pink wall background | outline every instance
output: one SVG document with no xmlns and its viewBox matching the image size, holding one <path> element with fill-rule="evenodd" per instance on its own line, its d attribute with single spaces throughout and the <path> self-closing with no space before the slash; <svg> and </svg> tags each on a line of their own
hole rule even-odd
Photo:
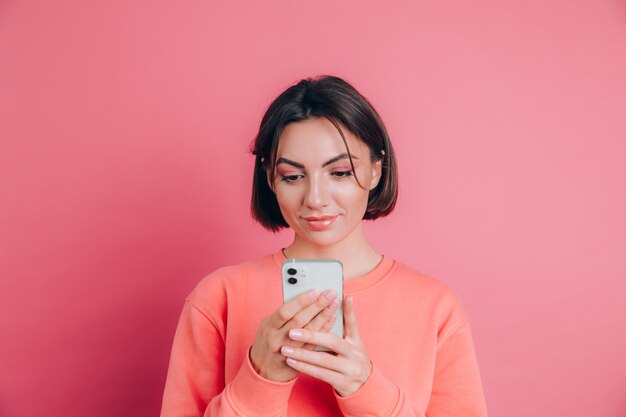
<svg viewBox="0 0 626 417">
<path fill-rule="evenodd" d="M 248 214 L 252 158 L 245 151 L 271 98 L 300 77 L 331 72 L 352 81 L 378 107 L 394 140 L 400 164 L 401 196 L 395 215 L 368 227 L 370 237 L 381 251 L 447 282 L 460 293 L 473 322 L 475 341 L 491 416 L 588 416 L 623 417 L 626 413 L 626 261 L 626 3 L 615 0 L 469 1 L 373 2 L 248 2 L 165 1 L 59 2 L 3 0 L 0 4 L 0 416 L 152 416 L 158 414 L 172 337 L 184 297 L 201 277 L 219 266 L 259 256 L 288 242 L 290 234 L 270 235 L 252 222 Z"/>
</svg>

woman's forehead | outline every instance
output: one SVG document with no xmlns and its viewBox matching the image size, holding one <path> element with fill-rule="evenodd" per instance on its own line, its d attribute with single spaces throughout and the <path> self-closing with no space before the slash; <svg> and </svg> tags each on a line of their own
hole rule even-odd
<svg viewBox="0 0 626 417">
<path fill-rule="evenodd" d="M 332 122 L 325 118 L 317 118 L 291 123 L 285 127 L 279 138 L 277 153 L 278 157 L 288 154 L 295 158 L 296 156 L 310 158 L 320 157 L 320 159 L 349 151 L 350 154 L 357 156 L 368 151 L 367 145 L 362 141 L 353 135 L 348 129 L 340 126 L 346 141 L 345 144 L 340 133 Z"/>
</svg>

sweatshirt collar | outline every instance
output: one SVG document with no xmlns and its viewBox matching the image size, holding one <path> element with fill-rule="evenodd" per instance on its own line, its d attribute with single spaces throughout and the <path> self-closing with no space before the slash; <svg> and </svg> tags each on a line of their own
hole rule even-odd
<svg viewBox="0 0 626 417">
<path fill-rule="evenodd" d="M 383 255 L 381 260 L 377 266 L 372 270 L 364 275 L 344 281 L 344 289 L 345 295 L 351 294 L 365 289 L 384 279 L 391 272 L 395 265 L 395 262 L 390 258 Z M 271 255 L 277 265 L 281 266 L 286 259 L 286 258 L 282 250 L 282 248 Z"/>
</svg>

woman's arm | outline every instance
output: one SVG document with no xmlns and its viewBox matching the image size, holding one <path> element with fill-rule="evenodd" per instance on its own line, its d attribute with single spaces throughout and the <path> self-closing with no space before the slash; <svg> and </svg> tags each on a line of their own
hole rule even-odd
<svg viewBox="0 0 626 417">
<path fill-rule="evenodd" d="M 292 327 L 299 327 L 324 333 L 331 329 L 335 318 L 334 312 L 338 306 L 335 295 L 327 292 L 320 294 L 309 292 L 300 296 L 281 306 L 272 314 L 264 319 L 258 330 L 253 345 L 234 379 L 226 384 L 224 371 L 226 358 L 224 337 L 216 320 L 196 306 L 190 299 L 186 300 L 175 335 L 162 405 L 161 417 L 198 416 L 286 416 L 287 404 L 297 373 L 285 363 L 284 357 L 280 353 L 280 346 L 288 345 L 306 350 L 314 348 L 288 339 L 287 334 Z"/>
<path fill-rule="evenodd" d="M 431 417 L 448 416 L 467 416 L 486 417 L 487 413 L 482 386 L 469 325 L 468 321 L 449 336 L 442 344 L 438 350 L 435 365 L 435 376 L 430 400 L 426 414 Z"/>
<path fill-rule="evenodd" d="M 346 315 L 346 330 L 353 329 L 347 333 L 347 344 L 337 340 L 333 340 L 334 336 L 303 330 L 300 340 L 324 346 L 336 352 L 336 357 L 324 352 L 307 352 L 297 349 L 286 355 L 296 361 L 288 361 L 295 369 L 327 382 L 335 388 L 338 405 L 345 417 L 375 416 L 396 417 L 422 417 L 426 415 L 430 417 L 487 417 L 486 408 L 472 341 L 469 326 L 466 322 L 449 332 L 438 348 L 435 361 L 435 372 L 430 400 L 426 412 L 414 402 L 406 391 L 386 378 L 373 364 L 368 368 L 362 356 L 368 357 L 356 330 L 356 320 L 352 306 L 346 304 L 344 308 Z M 368 372 L 369 377 L 355 388 L 355 381 L 361 381 L 364 371 Z M 405 349 L 410 347 L 398 345 L 397 349 Z"/>
<path fill-rule="evenodd" d="M 437 351 L 433 384 L 430 400 L 426 412 L 417 405 L 406 391 L 389 380 L 374 367 L 371 377 L 362 388 L 350 397 L 337 397 L 338 404 L 345 417 L 370 416 L 417 417 L 486 417 L 487 413 L 477 364 L 470 332 L 469 325 L 465 324 L 444 341 Z"/>
<path fill-rule="evenodd" d="M 279 416 L 286 415 L 286 406 L 294 382 L 273 382 L 260 377 L 252 368 L 249 359 L 245 361 L 236 377 L 228 384 L 224 383 L 225 346 L 223 338 L 214 323 L 188 300 L 184 305 L 174 339 L 162 404 L 161 417 L 196 417 L 203 416 L 207 417 L 256 416 Z M 252 392 L 257 395 L 247 395 Z M 258 395 L 259 391 L 265 394 Z"/>
</svg>

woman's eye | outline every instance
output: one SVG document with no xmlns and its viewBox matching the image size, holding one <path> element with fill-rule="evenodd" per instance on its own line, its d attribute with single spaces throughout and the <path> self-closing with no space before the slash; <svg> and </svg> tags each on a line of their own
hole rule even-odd
<svg viewBox="0 0 626 417">
<path fill-rule="evenodd" d="M 304 176 L 300 174 L 296 174 L 298 175 L 285 175 L 281 176 L 281 181 L 283 181 L 289 183 L 294 182 L 298 180 Z"/>
<path fill-rule="evenodd" d="M 343 178 L 347 177 L 352 176 L 352 171 L 334 171 L 336 172 L 332 172 L 332 175 L 339 178 Z"/>
</svg>

